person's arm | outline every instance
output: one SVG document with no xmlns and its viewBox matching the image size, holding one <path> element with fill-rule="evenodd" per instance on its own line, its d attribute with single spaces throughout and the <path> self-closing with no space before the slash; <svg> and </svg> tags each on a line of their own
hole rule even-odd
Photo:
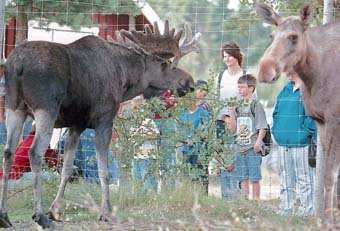
<svg viewBox="0 0 340 231">
<path fill-rule="evenodd" d="M 256 140 L 253 147 L 255 152 L 258 153 L 263 151 L 262 148 L 262 141 L 265 136 L 266 132 L 266 130 L 262 128 L 258 130 L 260 131 L 259 132 Z"/>
<path fill-rule="evenodd" d="M 0 96 L 0 123 L 5 122 L 5 96 Z"/>
<path fill-rule="evenodd" d="M 232 134 L 236 133 L 236 120 L 235 116 L 225 116 L 224 123 L 225 121 L 226 129 L 228 130 L 232 133 L 234 133 Z"/>
<path fill-rule="evenodd" d="M 267 125 L 266 116 L 264 109 L 261 103 L 259 102 L 257 102 L 255 110 L 255 128 L 258 132 L 257 138 L 254 145 L 254 150 L 257 154 L 258 153 L 262 151 L 262 141 L 266 134 Z"/>
</svg>

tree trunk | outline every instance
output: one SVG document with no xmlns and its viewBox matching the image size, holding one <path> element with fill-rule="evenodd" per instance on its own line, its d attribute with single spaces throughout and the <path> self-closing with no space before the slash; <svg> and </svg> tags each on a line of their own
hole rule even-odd
<svg viewBox="0 0 340 231">
<path fill-rule="evenodd" d="M 323 17 L 323 24 L 330 23 L 334 21 L 334 0 L 324 0 L 323 6 L 324 4 Z"/>
<path fill-rule="evenodd" d="M 0 1 L 0 61 L 2 61 L 4 56 L 4 44 L 5 26 L 5 1 Z"/>
<path fill-rule="evenodd" d="M 322 218 L 323 216 L 324 218 L 324 210 L 325 206 L 324 201 L 324 167 L 325 169 L 324 162 L 324 154 L 322 150 L 322 146 L 320 140 L 320 135 L 318 134 L 317 150 L 316 167 L 315 199 L 315 211 L 317 216 Z M 333 0 L 324 0 L 323 5 L 324 5 L 323 12 L 323 22 L 324 24 L 333 22 Z"/>
<path fill-rule="evenodd" d="M 25 5 L 20 5 L 18 4 L 16 8 L 17 9 L 16 22 L 16 32 L 15 41 L 16 45 L 21 43 L 22 42 L 27 39 L 28 31 L 28 17 L 27 12 L 29 8 L 28 6 L 30 6 L 30 1 L 27 1 L 29 2 Z"/>
<path fill-rule="evenodd" d="M 324 206 L 325 208 L 324 199 L 324 157 L 320 140 L 320 136 L 318 133 L 317 140 L 317 145 L 316 166 L 316 176 L 314 189 L 315 191 L 315 208 L 316 216 L 322 218 L 324 215 Z"/>
</svg>

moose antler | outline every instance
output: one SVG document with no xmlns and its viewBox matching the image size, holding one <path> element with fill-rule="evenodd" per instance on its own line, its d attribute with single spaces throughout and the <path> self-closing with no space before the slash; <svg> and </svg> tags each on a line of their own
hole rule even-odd
<svg viewBox="0 0 340 231">
<path fill-rule="evenodd" d="M 175 30 L 173 29 L 169 30 L 169 22 L 165 20 L 165 26 L 163 36 L 160 32 L 156 21 L 153 26 L 153 31 L 149 25 L 145 25 L 145 30 L 144 32 L 133 30 L 129 31 L 123 30 L 120 31 L 121 36 L 126 38 L 134 43 L 138 46 L 142 48 L 149 53 L 157 55 L 163 58 L 168 59 L 179 55 L 179 42 L 182 32 L 180 31 L 174 34 Z"/>
<path fill-rule="evenodd" d="M 185 34 L 184 38 L 181 42 L 179 46 L 180 51 L 179 54 L 181 55 L 175 57 L 173 61 L 173 65 L 174 67 L 177 66 L 179 59 L 193 51 L 197 53 L 201 52 L 200 51 L 200 49 L 198 45 L 198 41 L 201 36 L 201 34 L 200 32 L 196 33 L 194 37 L 192 35 L 192 31 L 190 27 L 188 24 L 184 24 L 184 28 Z"/>
<path fill-rule="evenodd" d="M 166 19 L 164 27 L 164 33 L 161 35 L 157 22 L 154 22 L 153 29 L 148 25 L 145 26 L 145 31 L 143 32 L 133 30 L 131 31 L 121 30 L 120 32 L 121 36 L 126 38 L 134 43 L 148 52 L 156 55 L 166 59 L 174 58 L 173 66 L 176 66 L 180 58 L 189 53 L 193 51 L 199 52 L 197 41 L 200 36 L 200 33 L 197 33 L 193 39 L 191 30 L 189 26 L 185 25 L 185 38 L 180 42 L 183 31 L 182 29 L 176 33 L 173 27 L 170 31 L 168 19 L 167 21 Z"/>
</svg>

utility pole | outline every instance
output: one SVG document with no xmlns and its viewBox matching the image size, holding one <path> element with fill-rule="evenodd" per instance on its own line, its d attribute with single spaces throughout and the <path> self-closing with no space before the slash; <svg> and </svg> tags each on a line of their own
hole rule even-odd
<svg viewBox="0 0 340 231">
<path fill-rule="evenodd" d="M 4 55 L 4 40 L 6 23 L 5 22 L 5 9 L 6 1 L 0 1 L 0 62 L 2 62 Z"/>
</svg>

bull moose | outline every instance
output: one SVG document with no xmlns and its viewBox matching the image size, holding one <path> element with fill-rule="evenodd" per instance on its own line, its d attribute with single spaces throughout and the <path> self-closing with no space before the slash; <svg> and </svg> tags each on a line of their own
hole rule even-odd
<svg viewBox="0 0 340 231">
<path fill-rule="evenodd" d="M 340 92 L 338 87 L 340 68 L 340 23 L 331 24 L 315 27 L 309 27 L 308 23 L 311 13 L 311 9 L 308 5 L 303 7 L 300 12 L 300 17 L 292 16 L 284 18 L 279 15 L 270 7 L 264 4 L 257 4 L 256 9 L 258 14 L 263 18 L 264 22 L 268 23 L 277 27 L 276 32 L 271 34 L 273 39 L 271 44 L 266 50 L 261 59 L 259 64 L 258 77 L 259 81 L 266 82 L 272 82 L 278 79 L 282 72 L 288 72 L 293 70 L 298 73 L 304 84 L 302 91 L 305 105 L 307 110 L 316 121 L 325 158 L 324 188 L 325 192 L 325 212 L 326 218 L 331 219 L 333 216 L 333 198 L 335 191 L 335 187 L 340 164 Z"/>
<path fill-rule="evenodd" d="M 33 175 L 34 212 L 31 218 L 44 229 L 52 226 L 52 220 L 60 220 L 59 211 L 67 182 L 71 176 L 75 150 L 79 142 L 79 136 L 84 129 L 89 128 L 95 129 L 95 142 L 99 171 L 99 176 L 102 189 L 102 198 L 100 214 L 100 220 L 107 221 L 111 219 L 111 209 L 109 197 L 107 155 L 111 137 L 113 121 L 120 103 L 146 91 L 154 93 L 163 89 L 172 89 L 182 96 L 193 88 L 193 80 L 192 76 L 172 63 L 167 59 L 174 57 L 175 64 L 184 55 L 197 48 L 196 38 L 192 38 L 191 31 L 180 45 L 182 31 L 169 30 L 169 24 L 166 20 L 164 34 L 160 33 L 156 23 L 153 28 L 147 27 L 145 32 L 129 31 L 122 31 L 122 36 L 132 41 L 134 45 L 127 46 L 123 44 L 109 42 L 95 36 L 87 36 L 67 45 L 43 41 L 33 41 L 24 43 L 16 47 L 12 52 L 5 65 L 6 91 L 6 113 L 7 140 L 4 151 L 4 176 L 1 189 L 0 214 L 0 227 L 8 227 L 12 225 L 7 214 L 7 196 L 9 171 L 11 167 L 13 154 L 17 146 L 25 118 L 30 115 L 34 117 L 36 125 L 36 135 L 29 151 L 30 163 Z M 42 181 L 41 177 L 42 155 L 47 148 L 50 141 L 53 128 L 69 127 L 69 135 L 65 143 L 65 154 L 59 190 L 46 216 L 43 211 L 42 202 Z"/>
</svg>

